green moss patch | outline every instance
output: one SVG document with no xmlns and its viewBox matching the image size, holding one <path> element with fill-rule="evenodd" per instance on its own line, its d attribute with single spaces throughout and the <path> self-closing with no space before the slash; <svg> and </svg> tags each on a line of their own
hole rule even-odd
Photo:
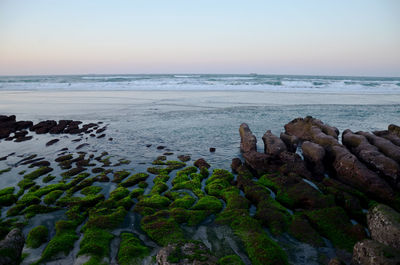
<svg viewBox="0 0 400 265">
<path fill-rule="evenodd" d="M 223 257 L 218 260 L 217 265 L 244 265 L 244 263 L 239 256 L 235 255 L 230 255 Z"/>
<path fill-rule="evenodd" d="M 150 254 L 149 248 L 143 245 L 143 244 L 134 234 L 130 233 L 121 233 L 121 242 L 119 247 L 118 254 L 117 258 L 120 265 L 133 265 L 137 264 L 137 265 L 141 264 L 142 259 Z"/>
<path fill-rule="evenodd" d="M 41 225 L 32 229 L 28 234 L 26 242 L 27 246 L 31 248 L 37 248 L 48 240 L 48 232 L 49 234 L 47 227 Z"/>
<path fill-rule="evenodd" d="M 40 168 L 30 173 L 23 176 L 25 180 L 26 179 L 33 180 L 39 178 L 39 177 L 48 173 L 52 171 L 54 169 L 50 167 L 40 167 Z"/>
<path fill-rule="evenodd" d="M 54 190 L 49 193 L 43 198 L 43 202 L 48 205 L 54 204 L 57 200 L 64 192 L 65 191 L 59 190 Z"/>
<path fill-rule="evenodd" d="M 128 187 L 133 186 L 137 184 L 142 181 L 145 181 L 149 176 L 148 174 L 144 173 L 137 173 L 127 178 L 124 182 L 120 183 L 120 186 L 124 187 Z"/>
</svg>

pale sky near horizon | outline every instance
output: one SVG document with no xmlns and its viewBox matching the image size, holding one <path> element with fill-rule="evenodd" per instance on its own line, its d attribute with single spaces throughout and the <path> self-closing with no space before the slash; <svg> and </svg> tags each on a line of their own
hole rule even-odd
<svg viewBox="0 0 400 265">
<path fill-rule="evenodd" d="M 128 73 L 238 73 L 385 76 L 400 76 L 400 0 L 346 0 L 260 1 L 209 0 L 195 1 L 173 0 L 124 1 L 40 0 L 0 0 L 0 75 L 71 74 L 105 73 L 109 74 Z"/>
</svg>

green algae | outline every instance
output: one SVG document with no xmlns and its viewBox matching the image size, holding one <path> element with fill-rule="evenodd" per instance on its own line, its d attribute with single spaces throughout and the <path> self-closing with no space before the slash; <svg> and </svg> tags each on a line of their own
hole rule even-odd
<svg viewBox="0 0 400 265">
<path fill-rule="evenodd" d="M 61 176 L 65 179 L 67 179 L 73 176 L 77 175 L 82 172 L 86 170 L 85 168 L 81 167 L 77 167 L 73 168 L 69 170 L 62 173 L 61 172 Z"/>
<path fill-rule="evenodd" d="M 35 182 L 33 180 L 29 179 L 25 179 L 21 180 L 17 185 L 22 189 L 20 190 L 25 190 L 33 186 L 34 184 L 35 186 Z"/>
<path fill-rule="evenodd" d="M 31 205 L 26 208 L 23 209 L 21 213 L 24 214 L 26 218 L 30 218 L 35 216 L 37 214 L 42 214 L 51 212 L 56 211 L 60 209 L 59 207 L 51 207 L 43 205 L 37 204 L 33 205 Z"/>
<path fill-rule="evenodd" d="M 54 190 L 50 192 L 43 198 L 43 202 L 48 205 L 54 204 L 57 200 L 64 192 L 63 190 Z"/>
<path fill-rule="evenodd" d="M 39 178 L 39 177 L 48 173 L 54 170 L 50 167 L 41 167 L 36 170 L 23 176 L 25 178 L 23 179 L 33 180 Z"/>
<path fill-rule="evenodd" d="M 45 176 L 42 181 L 44 182 L 42 183 L 47 183 L 55 179 L 56 177 L 52 175 L 47 175 L 49 176 Z"/>
<path fill-rule="evenodd" d="M 148 174 L 144 173 L 137 173 L 129 177 L 123 182 L 122 181 L 119 185 L 123 187 L 128 187 L 133 186 L 137 184 L 142 181 L 145 181 L 149 176 Z"/>
<path fill-rule="evenodd" d="M 150 194 L 160 194 L 168 190 L 168 186 L 163 182 L 156 182 L 158 183 L 154 184 L 150 192 Z"/>
<path fill-rule="evenodd" d="M 93 227 L 94 228 L 89 228 L 84 231 L 84 236 L 80 244 L 80 249 L 77 256 L 85 254 L 90 255 L 93 260 L 88 262 L 89 264 L 92 262 L 101 260 L 102 257 L 109 257 L 110 247 L 109 247 L 111 240 L 115 237 L 110 232 L 105 230 Z"/>
<path fill-rule="evenodd" d="M 170 208 L 181 208 L 188 209 L 195 203 L 196 199 L 191 196 L 187 194 L 185 194 L 181 197 L 176 199 L 171 203 Z"/>
<path fill-rule="evenodd" d="M 222 202 L 217 198 L 213 196 L 207 196 L 200 198 L 196 204 L 191 208 L 194 210 L 204 210 L 209 211 L 212 213 L 217 213 L 221 211 L 223 206 Z"/>
<path fill-rule="evenodd" d="M 300 241 L 307 243 L 315 247 L 322 247 L 325 245 L 323 240 L 321 236 L 313 229 L 311 225 L 307 219 L 306 216 L 300 213 L 295 213 L 294 215 L 288 231 L 291 235 Z"/>
<path fill-rule="evenodd" d="M 4 188 L 0 190 L 0 196 L 6 195 L 13 194 L 15 190 L 15 187 L 6 187 L 8 188 Z"/>
<path fill-rule="evenodd" d="M 136 188 L 132 190 L 130 194 L 130 197 L 133 198 L 137 198 L 142 195 L 144 194 L 144 189 L 140 188 Z"/>
<path fill-rule="evenodd" d="M 114 173 L 114 180 L 113 178 L 112 182 L 119 183 L 131 174 L 127 171 L 123 170 L 122 171 L 118 171 Z"/>
<path fill-rule="evenodd" d="M 88 186 L 84 188 L 80 191 L 82 193 L 80 194 L 87 195 L 95 195 L 99 193 L 100 191 L 101 193 L 102 188 L 98 186 Z"/>
<path fill-rule="evenodd" d="M 7 194 L 0 196 L 0 206 L 10 206 L 16 202 L 17 200 L 16 196 L 13 194 Z"/>
<path fill-rule="evenodd" d="M 179 226 L 175 219 L 171 217 L 168 211 L 162 211 L 159 211 L 152 215 L 144 216 L 141 221 L 141 227 L 148 235 L 152 239 L 158 244 L 162 246 L 165 246 L 171 243 L 175 243 L 182 242 L 184 239 L 183 231 Z"/>
<path fill-rule="evenodd" d="M 31 248 L 37 248 L 43 244 L 43 243 L 47 242 L 48 238 L 49 231 L 48 231 L 47 227 L 43 226 L 44 225 L 39 225 L 31 230 L 28 234 L 26 242 L 27 246 Z"/>
<path fill-rule="evenodd" d="M 148 247 L 144 246 L 142 242 L 135 235 L 131 233 L 121 233 L 120 238 L 121 236 L 121 241 L 118 252 L 117 257 L 119 265 L 140 265 L 143 258 L 149 255 L 150 251 Z"/>
<path fill-rule="evenodd" d="M 11 171 L 11 168 L 5 168 L 7 169 L 0 170 L 0 175 L 2 175 L 4 173 Z"/>
</svg>

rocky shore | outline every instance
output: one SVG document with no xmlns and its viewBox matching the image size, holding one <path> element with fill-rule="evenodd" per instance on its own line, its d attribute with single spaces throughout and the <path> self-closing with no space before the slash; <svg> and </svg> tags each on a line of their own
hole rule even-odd
<svg viewBox="0 0 400 265">
<path fill-rule="evenodd" d="M 32 154 L 23 156 L 15 163 L 8 162 L 15 154 L 6 155 L 1 159 L 10 167 L 0 170 L 0 176 L 19 169 L 17 186 L 0 188 L 0 204 L 2 216 L 0 220 L 0 264 L 149 264 L 256 264 L 400 264 L 400 128 L 391 124 L 386 131 L 366 132 L 353 132 L 346 129 L 341 135 L 338 129 L 311 117 L 294 119 L 284 126 L 284 131 L 278 136 L 267 130 L 263 137 L 264 151 L 257 151 L 257 138 L 246 123 L 239 127 L 241 157 L 232 158 L 231 169 L 214 168 L 207 161 L 207 157 L 194 159 L 188 154 L 175 153 L 161 144 L 143 144 L 159 153 L 149 164 L 145 171 L 138 172 L 123 166 L 135 164 L 127 158 L 116 159 L 105 150 L 90 151 L 88 142 L 81 143 L 75 150 L 69 149 L 63 138 L 51 139 L 45 146 L 64 145 L 53 159 Z M 76 134 L 82 139 L 87 135 L 102 139 L 107 126 L 100 123 L 83 123 L 76 121 L 44 121 L 34 124 L 30 121 L 16 121 L 16 116 L 0 116 L 0 148 L 3 141 L 29 140 L 29 133 L 56 135 L 63 134 Z M 307 249 L 312 249 L 315 255 L 311 258 L 293 256 L 294 248 L 284 238 Z M 34 222 L 38 216 L 59 216 L 52 225 Z M 206 233 L 198 232 L 207 227 L 213 227 Z M 209 231 L 217 231 L 212 237 Z"/>
</svg>

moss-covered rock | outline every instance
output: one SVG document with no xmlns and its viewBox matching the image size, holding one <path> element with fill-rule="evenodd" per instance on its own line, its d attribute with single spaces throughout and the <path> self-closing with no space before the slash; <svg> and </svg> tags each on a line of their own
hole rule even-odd
<svg viewBox="0 0 400 265">
<path fill-rule="evenodd" d="M 47 183 L 55 179 L 56 177 L 52 175 L 48 174 L 50 175 L 45 176 L 42 181 L 44 182 L 42 183 Z"/>
<path fill-rule="evenodd" d="M 101 261 L 103 257 L 108 257 L 110 252 L 110 243 L 114 236 L 109 231 L 97 228 L 89 228 L 85 230 L 83 238 L 80 244 L 80 249 L 77 256 L 85 254 L 91 256 L 90 260 L 86 263 L 91 264 L 95 264 L 100 261 Z"/>
<path fill-rule="evenodd" d="M 170 208 L 181 208 L 188 209 L 195 203 L 196 199 L 191 196 L 187 194 L 183 194 L 183 196 L 176 199 L 171 203 Z"/>
<path fill-rule="evenodd" d="M 295 213 L 293 217 L 292 221 L 289 228 L 289 233 L 294 237 L 300 241 L 307 243 L 315 247 L 321 247 L 325 245 L 323 240 L 322 239 L 322 238 L 318 233 L 311 225 L 303 214 L 299 213 Z"/>
<path fill-rule="evenodd" d="M 184 238 L 183 232 L 176 221 L 170 215 L 168 211 L 158 211 L 157 213 L 143 217 L 141 221 L 141 227 L 154 241 L 160 245 L 165 246 L 171 243 L 183 242 Z"/>
<path fill-rule="evenodd" d="M 79 238 L 75 231 L 80 222 L 70 221 L 61 220 L 56 223 L 56 234 L 50 241 L 42 253 L 42 255 L 38 263 L 39 264 L 46 261 L 50 260 L 60 254 L 66 255 L 73 249 L 75 241 Z"/>
<path fill-rule="evenodd" d="M 114 180 L 113 178 L 112 182 L 119 183 L 127 177 L 128 177 L 130 173 L 128 171 L 124 170 L 120 171 L 118 171 L 114 173 Z"/>
<path fill-rule="evenodd" d="M 22 189 L 20 190 L 25 190 L 35 185 L 35 182 L 33 180 L 29 179 L 25 179 L 21 180 L 17 185 Z"/>
<path fill-rule="evenodd" d="M 30 173 L 23 176 L 25 180 L 26 179 L 33 180 L 39 178 L 39 177 L 48 173 L 52 171 L 54 169 L 50 167 L 41 167 L 34 171 L 33 171 Z"/>
<path fill-rule="evenodd" d="M 213 196 L 207 196 L 200 198 L 196 204 L 191 208 L 194 210 L 204 210 L 209 211 L 212 213 L 216 213 L 220 212 L 223 206 L 222 202 L 217 198 Z"/>
<path fill-rule="evenodd" d="M 25 216 L 26 218 L 30 218 L 36 215 L 37 214 L 42 214 L 51 212 L 61 209 L 58 207 L 52 207 L 39 204 L 35 204 L 37 205 L 31 205 L 23 209 L 21 213 L 26 215 Z"/>
<path fill-rule="evenodd" d="M 69 170 L 62 173 L 61 172 L 61 176 L 65 179 L 69 178 L 73 176 L 77 175 L 82 172 L 86 170 L 85 168 L 81 167 L 77 167 L 73 168 Z"/>
<path fill-rule="evenodd" d="M 101 209 L 93 209 L 89 211 L 89 218 L 85 225 L 84 226 L 83 230 L 90 228 L 108 229 L 112 229 L 117 227 L 124 219 L 127 213 L 127 212 L 124 207 L 119 207 L 115 209 L 99 208 Z"/>
<path fill-rule="evenodd" d="M 331 208 L 317 209 L 318 210 L 304 212 L 313 227 L 323 236 L 329 239 L 334 245 L 334 246 L 351 252 L 355 243 L 363 239 L 362 235 L 360 236 L 354 233 L 353 226 L 350 221 L 348 217 L 343 209 L 339 207 L 329 207 Z"/>
<path fill-rule="evenodd" d="M 133 186 L 137 184 L 142 181 L 145 181 L 149 176 L 148 174 L 144 173 L 137 173 L 127 178 L 124 182 L 120 183 L 120 186 L 124 187 L 128 187 Z"/>
<path fill-rule="evenodd" d="M 65 191 L 59 190 L 54 190 L 49 193 L 43 198 L 43 202 L 48 205 L 54 204 L 57 200 L 64 192 Z"/>
<path fill-rule="evenodd" d="M 156 182 L 158 183 L 154 184 L 150 192 L 150 194 L 159 194 L 163 193 L 163 192 L 168 190 L 168 186 L 163 182 Z"/>
<path fill-rule="evenodd" d="M 120 265 L 140 265 L 143 258 L 150 254 L 149 248 L 144 245 L 134 234 L 130 233 L 121 233 L 121 241 L 118 252 L 117 258 Z"/>
<path fill-rule="evenodd" d="M 137 198 L 142 195 L 144 194 L 144 189 L 140 188 L 135 188 L 137 189 L 133 189 L 130 194 L 130 197 L 133 198 Z"/>
<path fill-rule="evenodd" d="M 0 196 L 6 195 L 13 194 L 15 190 L 15 187 L 8 187 L 6 188 L 0 189 Z"/>
<path fill-rule="evenodd" d="M 15 195 L 13 194 L 4 194 L 6 195 L 1 195 L 0 198 L 0 207 L 3 206 L 10 206 L 15 203 L 17 199 Z"/>
<path fill-rule="evenodd" d="M 80 192 L 82 193 L 80 194 L 87 195 L 95 195 L 99 193 L 100 191 L 101 193 L 102 188 L 98 186 L 90 186 L 83 188 Z"/>
<path fill-rule="evenodd" d="M 28 234 L 26 242 L 27 246 L 31 248 L 37 248 L 48 240 L 48 235 L 49 233 L 47 227 L 43 226 L 44 225 L 39 225 L 31 230 Z"/>
</svg>

